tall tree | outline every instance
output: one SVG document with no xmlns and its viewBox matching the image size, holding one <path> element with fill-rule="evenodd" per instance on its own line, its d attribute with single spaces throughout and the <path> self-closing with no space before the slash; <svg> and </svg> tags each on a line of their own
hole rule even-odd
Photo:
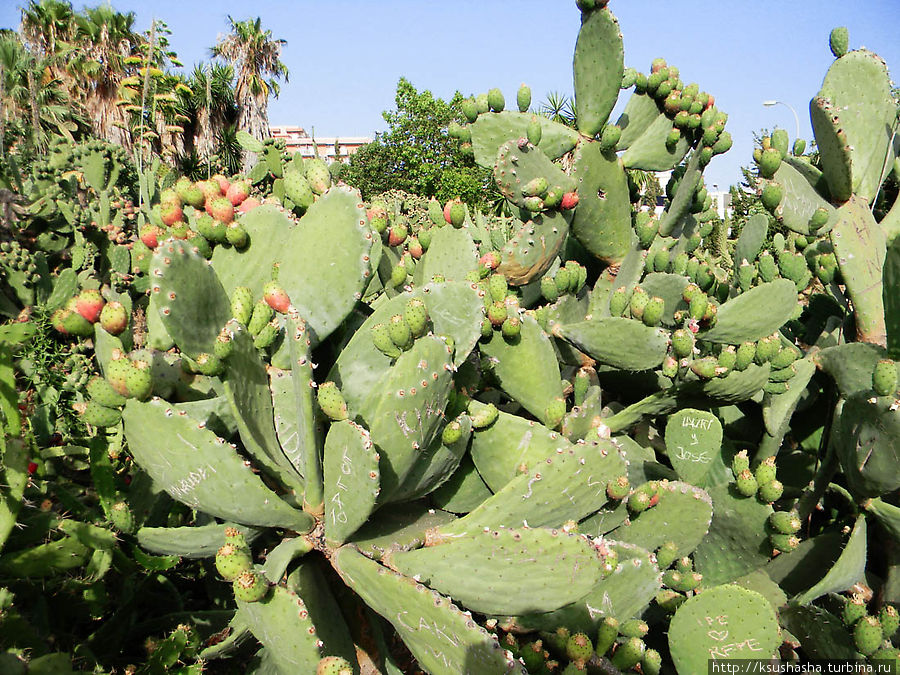
<svg viewBox="0 0 900 675">
<path fill-rule="evenodd" d="M 234 71 L 231 65 L 219 63 L 201 64 L 196 64 L 187 82 L 190 92 L 182 97 L 182 111 L 192 119 L 186 130 L 185 148 L 186 154 L 196 153 L 201 162 L 208 163 L 213 155 L 217 153 L 224 130 L 227 125 L 235 124 L 237 120 L 234 87 Z"/>
<path fill-rule="evenodd" d="M 280 39 L 274 39 L 270 30 L 262 30 L 260 18 L 237 21 L 228 16 L 231 33 L 221 39 L 212 50 L 214 56 L 225 59 L 233 65 L 236 77 L 235 99 L 238 110 L 238 126 L 260 141 L 270 136 L 267 111 L 269 94 L 278 96 L 280 89 L 277 79 L 282 78 L 287 82 L 289 74 L 286 65 L 280 60 L 281 50 L 287 41 Z M 253 153 L 244 153 L 243 170 L 247 171 L 255 160 Z"/>
</svg>

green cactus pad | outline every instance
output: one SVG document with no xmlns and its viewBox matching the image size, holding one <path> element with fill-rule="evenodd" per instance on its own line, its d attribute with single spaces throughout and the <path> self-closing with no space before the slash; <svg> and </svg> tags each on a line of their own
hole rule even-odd
<svg viewBox="0 0 900 675">
<path fill-rule="evenodd" d="M 704 538 L 710 527 L 713 507 L 708 494 L 703 490 L 688 484 L 676 481 L 662 481 L 660 486 L 658 503 L 630 519 L 610 533 L 611 538 L 618 541 L 637 544 L 652 550 L 669 541 L 673 541 L 678 547 L 678 556 L 689 555 Z"/>
<path fill-rule="evenodd" d="M 285 527 L 298 531 L 307 531 L 312 525 L 312 518 L 292 508 L 270 491 L 238 454 L 212 432 L 199 427 L 196 421 L 171 409 L 165 401 L 155 400 L 145 403 L 129 400 L 124 409 L 125 434 L 131 451 L 139 465 L 167 492 L 176 500 L 220 518 L 255 526 Z"/>
<path fill-rule="evenodd" d="M 472 419 L 467 415 L 462 415 L 450 423 L 459 425 L 459 438 L 451 442 L 444 441 L 443 434 L 436 435 L 427 449 L 421 453 L 412 470 L 396 493 L 396 499 L 413 499 L 426 495 L 443 483 L 455 472 L 467 450 L 472 431 Z"/>
<path fill-rule="evenodd" d="M 768 218 L 763 214 L 755 214 L 750 217 L 741 230 L 740 236 L 736 244 L 733 257 L 735 264 L 739 265 L 744 259 L 751 264 L 756 260 L 765 242 L 768 231 Z"/>
<path fill-rule="evenodd" d="M 681 162 L 691 148 L 691 144 L 685 135 L 681 135 L 678 141 L 671 145 L 666 141 L 674 126 L 672 120 L 664 113 L 660 112 L 647 129 L 636 139 L 632 142 L 622 156 L 623 165 L 628 169 L 638 169 L 646 171 L 669 171 Z"/>
<path fill-rule="evenodd" d="M 705 485 L 706 477 L 716 457 L 720 455 L 722 442 L 722 426 L 717 417 L 706 411 L 687 408 L 669 416 L 665 432 L 665 440 L 667 455 L 673 467 L 684 482 L 699 486 Z"/>
<path fill-rule="evenodd" d="M 526 137 L 528 126 L 532 118 L 532 114 L 507 111 L 499 113 L 479 116 L 476 122 L 470 125 L 475 162 L 484 168 L 493 168 L 500 146 L 510 140 Z M 540 150 L 551 159 L 557 159 L 574 148 L 579 137 L 575 130 L 539 115 L 541 130 Z"/>
<path fill-rule="evenodd" d="M 371 327 L 379 323 L 387 323 L 391 316 L 402 313 L 409 299 L 415 297 L 424 300 L 435 335 L 448 335 L 453 341 L 455 350 L 453 362 L 456 367 L 463 363 L 480 337 L 480 329 L 483 316 L 483 303 L 476 285 L 465 282 L 447 282 L 432 284 L 399 295 L 380 305 L 358 330 L 343 349 L 327 379 L 337 383 L 350 409 L 360 410 L 365 400 L 378 382 L 391 367 L 392 360 L 376 348 L 371 338 Z"/>
<path fill-rule="evenodd" d="M 858 653 L 847 627 L 841 619 L 825 609 L 812 605 L 802 606 L 790 605 L 779 609 L 779 618 L 782 624 L 800 643 L 805 653 L 816 659 L 856 659 Z"/>
<path fill-rule="evenodd" d="M 677 309 L 687 309 L 687 304 L 683 302 L 682 294 L 689 281 L 686 277 L 678 274 L 673 274 L 653 272 L 645 276 L 641 281 L 641 287 L 649 295 L 663 298 L 665 305 L 662 323 L 668 326 L 674 325 L 674 314 Z"/>
<path fill-rule="evenodd" d="M 366 521 L 374 509 L 379 490 L 379 457 L 366 429 L 350 421 L 341 421 L 331 425 L 325 440 L 324 453 L 325 517 L 324 515 L 326 536 L 329 541 L 339 544 L 343 542 Z"/>
<path fill-rule="evenodd" d="M 897 489 L 900 485 L 900 475 L 896 470 L 900 457 L 900 414 L 893 397 L 871 397 L 869 392 L 853 394 L 838 410 L 840 417 L 836 428 L 835 443 L 839 460 L 851 491 L 861 496 L 875 497 Z"/>
<path fill-rule="evenodd" d="M 280 586 L 275 586 L 263 600 L 256 602 L 247 602 L 237 601 L 238 608 L 252 633 L 266 648 L 280 672 L 313 672 L 320 659 L 324 656 L 313 622 L 302 598 L 292 591 Z"/>
<path fill-rule="evenodd" d="M 639 614 L 651 601 L 661 586 L 661 576 L 650 552 L 636 545 L 604 539 L 603 544 L 619 556 L 619 564 L 610 576 L 597 583 L 588 594 L 576 601 L 553 612 L 512 617 L 504 620 L 503 627 L 519 631 L 554 630 L 560 626 L 567 626 L 573 631 L 580 630 L 594 636 L 605 617 L 631 617 Z"/>
<path fill-rule="evenodd" d="M 467 274 L 472 271 L 478 269 L 478 256 L 476 246 L 468 230 L 449 227 L 442 227 L 437 229 L 426 253 L 416 267 L 414 278 L 417 285 L 421 285 L 430 281 L 435 276 L 441 276 L 448 281 L 464 281 Z"/>
<path fill-rule="evenodd" d="M 521 208 L 526 206 L 526 199 L 529 195 L 525 194 L 525 187 L 536 178 L 545 179 L 550 186 L 558 186 L 565 192 L 572 192 L 575 187 L 575 181 L 537 147 L 530 144 L 520 144 L 516 138 L 500 146 L 494 168 L 494 175 L 499 191 L 512 203 Z"/>
<path fill-rule="evenodd" d="M 660 365 L 665 357 L 668 349 L 668 333 L 658 328 L 650 327 L 636 321 L 621 317 L 594 318 L 592 320 L 567 325 L 558 325 L 554 327 L 554 333 L 571 343 L 601 363 L 618 368 L 635 371 L 652 369 Z"/>
<path fill-rule="evenodd" d="M 492 636 L 474 622 L 470 615 L 463 613 L 446 598 L 416 582 L 370 560 L 352 548 L 345 546 L 334 553 L 333 564 L 344 581 L 372 608 L 391 623 L 415 657 L 422 668 L 431 672 L 475 672 L 486 675 L 501 675 L 515 672 L 525 674 L 525 669 L 507 656 Z"/>
<path fill-rule="evenodd" d="M 730 484 L 710 487 L 708 491 L 713 503 L 713 517 L 707 535 L 694 552 L 695 568 L 704 576 L 704 584 L 714 585 L 731 581 L 763 566 L 770 558 L 772 549 L 766 533 L 766 522 L 772 512 L 772 507 L 753 498 L 746 498 L 738 494 Z"/>
<path fill-rule="evenodd" d="M 831 239 L 842 276 L 846 284 L 854 309 L 859 341 L 885 346 L 887 342 L 882 285 L 882 271 L 886 253 L 886 239 L 884 231 L 877 225 L 867 203 L 854 196 L 850 201 L 839 208 L 836 221 L 831 232 Z"/>
<path fill-rule="evenodd" d="M 685 172 L 680 181 L 677 189 L 664 213 L 660 218 L 659 233 L 664 236 L 673 236 L 685 217 L 689 215 L 696 191 L 702 177 L 702 170 L 700 164 L 700 150 L 695 150 L 688 161 Z"/>
<path fill-rule="evenodd" d="M 887 289 L 900 288 L 900 239 L 894 238 L 886 253 L 883 269 L 884 305 L 887 338 L 887 346 L 891 354 L 900 354 L 900 294 L 891 292 Z M 879 223 L 884 229 L 886 218 Z M 900 209 L 895 210 L 900 216 Z"/>
<path fill-rule="evenodd" d="M 459 467 L 448 480 L 431 494 L 431 501 L 437 507 L 445 511 L 458 514 L 465 514 L 475 509 L 492 494 L 477 470 L 470 456 L 466 455 L 462 460 Z"/>
<path fill-rule="evenodd" d="M 214 270 L 204 258 L 193 251 L 187 241 L 169 240 L 158 247 L 151 262 L 152 293 L 156 298 L 156 308 L 165 329 L 182 351 L 193 358 L 202 353 L 211 353 L 217 336 L 222 327 L 231 317 L 230 302 Z"/>
<path fill-rule="evenodd" d="M 636 140 L 642 136 L 661 114 L 655 99 L 646 94 L 633 93 L 630 97 L 616 124 L 622 131 L 619 141 L 616 147 L 617 151 L 627 150 Z"/>
<path fill-rule="evenodd" d="M 825 76 L 819 96 L 828 98 L 839 117 L 839 135 L 843 133 L 849 146 L 852 193 L 871 203 L 891 167 L 895 151 L 889 131 L 896 122 L 896 103 L 892 95 L 892 88 L 886 63 L 879 57 L 863 48 L 846 54 L 833 63 Z M 813 125 L 823 164 L 827 166 L 830 162 L 830 144 L 819 142 L 820 134 L 827 134 L 830 129 L 823 129 L 813 116 Z"/>
<path fill-rule="evenodd" d="M 601 151 L 599 143 L 581 143 L 575 151 L 575 171 L 579 201 L 571 224 L 572 232 L 581 244 L 593 255 L 603 261 L 612 264 L 622 262 L 636 238 L 632 225 L 632 217 L 627 178 L 620 159 L 616 157 L 609 157 Z"/>
<path fill-rule="evenodd" d="M 441 338 L 425 336 L 416 340 L 413 347 L 398 358 L 394 366 L 384 375 L 360 409 L 362 417 L 366 422 L 380 455 L 382 502 L 390 501 L 394 493 L 413 469 L 420 454 L 432 441 L 439 428 L 452 386 L 452 352 Z"/>
<path fill-rule="evenodd" d="M 722 304 L 718 310 L 716 324 L 710 329 L 698 335 L 700 339 L 710 342 L 737 345 L 747 341 L 755 341 L 772 334 L 791 318 L 796 308 L 797 302 L 796 287 L 793 282 L 786 279 L 779 279 L 772 282 L 761 284 Z"/>
<path fill-rule="evenodd" d="M 279 443 L 274 424 L 274 411 L 266 367 L 261 359 L 250 335 L 244 327 L 232 320 L 227 325 L 233 336 L 234 351 L 228 358 L 228 369 L 224 382 L 226 394 L 244 446 L 256 460 L 301 494 L 304 487 L 303 478 L 282 449 Z"/>
<path fill-rule="evenodd" d="M 453 538 L 478 532 L 485 528 L 499 524 L 509 527 L 559 527 L 569 520 L 579 520 L 602 507 L 608 500 L 606 488 L 608 482 L 625 473 L 625 459 L 613 442 L 607 440 L 572 445 L 567 449 L 562 449 L 529 467 L 527 471 L 519 474 L 477 508 L 462 518 L 435 531 L 436 538 Z M 559 500 L 560 494 L 566 495 L 566 500 Z"/>
<path fill-rule="evenodd" d="M 430 530 L 454 521 L 456 516 L 448 512 L 431 508 L 424 500 L 420 501 L 391 504 L 379 509 L 377 518 L 371 518 L 352 536 L 352 543 L 367 556 L 380 561 L 387 552 L 403 551 L 419 548 L 425 544 Z"/>
<path fill-rule="evenodd" d="M 565 241 L 569 230 L 569 224 L 566 216 L 556 211 L 549 211 L 535 214 L 518 229 L 502 248 L 501 259 L 497 272 L 504 275 L 511 284 L 520 286 L 534 281 L 550 269 Z"/>
<path fill-rule="evenodd" d="M 806 387 L 816 370 L 815 364 L 809 359 L 801 359 L 792 364 L 796 373 L 789 381 L 790 389 L 781 395 L 766 394 L 763 401 L 762 408 L 763 419 L 767 433 L 771 436 L 780 438 L 785 434 L 792 415 L 805 391 Z"/>
<path fill-rule="evenodd" d="M 853 394 L 860 392 L 870 392 L 872 385 L 872 376 L 876 363 L 887 355 L 884 349 L 875 345 L 864 343 L 847 343 L 823 349 L 814 353 L 812 357 L 818 368 L 830 376 L 834 381 L 843 397 L 848 398 Z"/>
<path fill-rule="evenodd" d="M 166 527 L 142 527 L 136 531 L 137 540 L 141 547 L 156 554 L 175 555 L 188 558 L 204 558 L 213 556 L 225 540 L 225 528 L 236 527 L 244 536 L 248 543 L 254 540 L 261 531 L 251 527 L 232 524 L 209 524 L 200 526 Z"/>
<path fill-rule="evenodd" d="M 709 659 L 771 659 L 781 641 L 781 637 L 775 611 L 765 597 L 756 592 L 735 586 L 728 585 L 711 588 L 687 600 L 676 612 L 670 624 L 668 640 L 671 655 L 678 672 L 685 675 L 703 672 L 706 668 Z"/>
<path fill-rule="evenodd" d="M 774 177 L 774 181 L 783 187 L 784 197 L 775 212 L 776 216 L 785 227 L 799 234 L 807 235 L 813 233 L 810 228 L 810 220 L 817 209 L 825 209 L 829 216 L 825 224 L 815 229 L 815 233 L 823 234 L 831 230 L 835 219 L 835 209 L 820 194 L 815 183 L 810 181 L 809 171 L 801 171 L 796 165 L 800 163 L 799 159 L 795 162 L 787 161 L 782 162 Z"/>
<path fill-rule="evenodd" d="M 521 333 L 517 341 L 511 342 L 495 331 L 490 341 L 481 345 L 481 352 L 490 359 L 493 372 L 505 392 L 543 422 L 547 423 L 547 407 L 555 400 L 562 396 L 559 369 L 551 340 L 532 317 L 525 315 L 522 319 Z"/>
<path fill-rule="evenodd" d="M 575 98 L 579 113 L 577 122 L 579 132 L 590 137 L 598 133 L 606 122 L 617 100 L 624 70 L 624 50 L 622 38 L 617 20 L 606 7 L 584 16 L 575 47 L 573 70 Z"/>
<path fill-rule="evenodd" d="M 831 199 L 836 202 L 846 202 L 853 194 L 852 155 L 848 137 L 842 128 L 841 112 L 828 97 L 816 96 L 810 102 L 810 118 L 818 149 L 823 160 L 821 166 Z"/>
<path fill-rule="evenodd" d="M 586 595 L 599 580 L 603 571 L 603 560 L 586 537 L 543 529 L 487 529 L 451 539 L 434 546 L 390 555 L 386 562 L 394 569 L 456 599 L 467 608 L 481 613 L 514 615 L 555 610 Z M 529 593 L 521 592 L 527 586 Z"/>
<path fill-rule="evenodd" d="M 809 589 L 793 599 L 792 602 L 802 605 L 808 604 L 819 597 L 828 593 L 848 590 L 857 582 L 865 580 L 865 571 L 867 555 L 867 529 L 865 516 L 861 514 L 857 519 L 849 538 L 843 547 L 838 558 L 822 579 Z"/>
<path fill-rule="evenodd" d="M 569 441 L 560 434 L 532 420 L 500 411 L 496 421 L 487 427 L 476 430 L 473 436 L 471 446 L 471 456 L 481 477 L 492 491 L 498 491 L 517 475 L 520 466 L 532 467 L 544 459 L 570 447 Z"/>
</svg>

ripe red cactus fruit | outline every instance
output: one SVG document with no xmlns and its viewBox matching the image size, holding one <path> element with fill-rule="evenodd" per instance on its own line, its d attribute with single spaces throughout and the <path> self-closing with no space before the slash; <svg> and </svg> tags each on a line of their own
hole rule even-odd
<svg viewBox="0 0 900 675">
<path fill-rule="evenodd" d="M 263 292 L 263 296 L 265 301 L 271 308 L 280 313 L 286 313 L 290 306 L 290 299 L 285 291 L 276 280 L 271 280 L 264 285 Z"/>
<path fill-rule="evenodd" d="M 244 202 L 249 196 L 249 183 L 245 181 L 237 181 L 229 186 L 225 194 L 233 206 L 238 206 Z"/>
<path fill-rule="evenodd" d="M 569 210 L 573 208 L 578 204 L 579 198 L 577 192 L 572 191 L 564 194 L 561 201 L 560 206 L 560 210 Z"/>
<path fill-rule="evenodd" d="M 160 215 L 163 222 L 166 226 L 171 226 L 178 222 L 183 220 L 183 210 L 179 202 L 169 202 L 161 203 L 160 211 Z"/>
<path fill-rule="evenodd" d="M 75 306 L 76 311 L 89 322 L 93 324 L 98 320 L 105 304 L 105 301 L 98 290 L 84 290 L 76 297 Z"/>
<path fill-rule="evenodd" d="M 252 197 L 248 197 L 242 201 L 238 207 L 238 211 L 241 213 L 246 213 L 257 207 L 261 205 L 261 203 L 258 198 Z"/>
<path fill-rule="evenodd" d="M 150 250 L 157 248 L 160 239 L 163 234 L 162 230 L 157 226 L 151 223 L 149 223 L 140 229 L 140 239 Z"/>
</svg>

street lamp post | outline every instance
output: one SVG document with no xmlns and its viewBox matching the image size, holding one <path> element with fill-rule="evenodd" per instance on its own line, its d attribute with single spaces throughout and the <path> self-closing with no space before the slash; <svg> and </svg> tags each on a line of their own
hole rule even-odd
<svg viewBox="0 0 900 675">
<path fill-rule="evenodd" d="M 788 108 L 792 112 L 795 119 L 796 127 L 796 139 L 800 139 L 800 127 L 799 118 L 794 108 L 788 104 L 782 101 L 776 100 L 767 100 L 761 104 L 766 107 L 771 107 L 778 104 L 783 105 Z"/>
</svg>

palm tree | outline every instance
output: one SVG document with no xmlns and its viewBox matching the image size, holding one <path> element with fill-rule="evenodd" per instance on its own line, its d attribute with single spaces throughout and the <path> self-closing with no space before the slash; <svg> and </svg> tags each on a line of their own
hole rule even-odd
<svg viewBox="0 0 900 675">
<path fill-rule="evenodd" d="M 234 124 L 237 120 L 237 113 L 233 83 L 234 79 L 234 70 L 228 63 L 200 64 L 195 66 L 186 84 L 191 92 L 182 96 L 182 112 L 191 118 L 190 126 L 186 130 L 185 149 L 188 154 L 195 151 L 202 162 L 208 162 L 211 156 L 217 152 L 223 132 L 228 124 Z"/>
<path fill-rule="evenodd" d="M 281 48 L 287 41 L 273 38 L 270 30 L 261 30 L 261 19 L 238 21 L 229 16 L 231 33 L 220 39 L 212 50 L 213 56 L 225 59 L 233 65 L 236 75 L 235 98 L 238 111 L 238 126 L 260 141 L 269 136 L 267 108 L 269 94 L 279 95 L 278 77 L 288 81 L 288 69 L 280 60 Z M 243 170 L 248 170 L 255 160 L 255 154 L 244 153 Z"/>
<path fill-rule="evenodd" d="M 547 96 L 547 100 L 539 106 L 539 112 L 542 116 L 546 117 L 554 121 L 570 127 L 574 127 L 576 123 L 576 115 L 574 101 L 567 95 L 552 91 Z"/>
</svg>

